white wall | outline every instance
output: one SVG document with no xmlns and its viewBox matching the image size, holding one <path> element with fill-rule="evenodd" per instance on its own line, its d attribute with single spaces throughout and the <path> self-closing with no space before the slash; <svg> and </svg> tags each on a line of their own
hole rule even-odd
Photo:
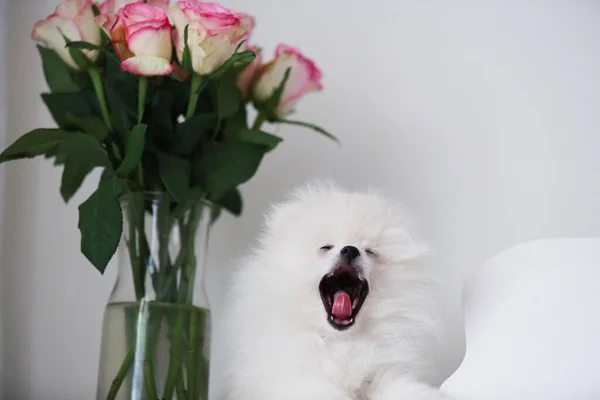
<svg viewBox="0 0 600 400">
<path fill-rule="evenodd" d="M 515 243 L 545 236 L 600 236 L 600 162 L 597 155 L 600 148 L 600 41 L 600 3 L 593 1 L 396 1 L 308 0 L 303 1 L 229 0 L 224 4 L 258 16 L 256 39 L 269 54 L 278 40 L 297 45 L 318 62 L 325 74 L 325 92 L 305 99 L 298 108 L 297 118 L 321 123 L 343 139 L 342 150 L 311 132 L 292 128 L 279 131 L 287 139 L 279 150 L 270 155 L 256 178 L 243 188 L 247 209 L 241 222 L 225 217 L 213 233 L 209 290 L 217 317 L 222 303 L 220 283 L 229 260 L 242 253 L 253 239 L 263 210 L 286 190 L 316 175 L 327 174 L 352 187 L 381 186 L 403 199 L 420 218 L 425 234 L 437 251 L 434 261 L 444 287 L 444 308 L 449 327 L 449 344 L 440 355 L 440 379 L 448 375 L 460 360 L 463 348 L 460 302 L 461 283 L 471 270 L 495 253 Z M 58 193 L 60 171 L 41 161 L 24 161 L 6 165 L 8 187 L 2 281 L 3 299 L 11 299 L 4 317 L 6 365 L 12 366 L 3 374 L 14 399 L 91 399 L 95 386 L 102 310 L 112 283 L 114 269 L 101 278 L 79 253 L 76 206 L 92 188 L 92 182 L 65 208 Z M 8 135 L 11 141 L 26 130 L 52 123 L 37 94 L 45 87 L 36 51 L 28 36 L 32 23 L 52 11 L 56 1 L 24 0 L 10 2 L 7 16 L 10 33 Z M 218 330 L 215 369 L 220 369 Z"/>
<path fill-rule="evenodd" d="M 6 115 L 6 91 L 5 87 L 6 81 L 6 65 L 2 62 L 0 65 L 0 146 L 5 145 Z M 4 370 L 3 359 L 3 334 L 4 328 L 3 321 L 3 317 L 5 306 L 5 302 L 1 285 L 3 265 L 0 261 L 0 394 L 3 394 L 3 380 L 1 379 Z M 5 25 L 6 17 L 7 4 L 6 0 L 0 0 L 0 59 L 5 59 L 6 55 L 6 33 L 8 32 Z M 4 218 L 5 206 L 4 195 L 5 191 L 4 182 L 4 170 L 0 169 L 0 228 Z M 3 236 L 2 229 L 0 229 L 0 243 Z"/>
</svg>

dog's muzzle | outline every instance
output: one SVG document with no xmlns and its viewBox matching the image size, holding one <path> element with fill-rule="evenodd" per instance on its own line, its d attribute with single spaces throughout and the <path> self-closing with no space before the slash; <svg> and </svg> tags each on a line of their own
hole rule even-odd
<svg viewBox="0 0 600 400">
<path fill-rule="evenodd" d="M 341 254 L 340 261 L 332 271 L 321 279 L 319 286 L 320 295 L 326 312 L 329 323 L 337 330 L 343 330 L 352 326 L 355 322 L 357 316 L 369 292 L 369 286 L 367 280 L 363 278 L 358 268 L 353 261 L 358 257 L 358 250 L 351 246 L 347 246 L 342 249 Z"/>
</svg>

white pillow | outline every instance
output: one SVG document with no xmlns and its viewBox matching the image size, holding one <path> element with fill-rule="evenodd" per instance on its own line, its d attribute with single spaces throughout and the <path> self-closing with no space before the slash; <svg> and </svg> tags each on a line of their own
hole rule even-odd
<svg viewBox="0 0 600 400">
<path fill-rule="evenodd" d="M 466 337 L 466 355 L 460 367 L 441 387 L 442 392 L 452 397 L 467 400 L 600 400 L 600 239 L 557 239 L 532 242 L 509 249 L 488 262 L 469 279 L 464 288 L 464 310 Z"/>
</svg>

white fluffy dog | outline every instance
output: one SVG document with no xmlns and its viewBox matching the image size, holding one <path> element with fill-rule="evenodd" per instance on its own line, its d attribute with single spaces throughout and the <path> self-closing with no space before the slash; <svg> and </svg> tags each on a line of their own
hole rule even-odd
<svg viewBox="0 0 600 400">
<path fill-rule="evenodd" d="M 226 345 L 230 354 L 223 394 L 226 400 L 434 400 L 443 398 L 436 389 L 421 382 L 421 373 L 427 370 L 427 357 L 424 353 L 438 326 L 427 273 L 419 261 L 427 249 L 415 236 L 411 222 L 397 205 L 374 193 L 352 193 L 330 185 L 313 185 L 294 192 L 291 199 L 274 207 L 269 215 L 257 249 L 235 272 L 228 296 L 230 300 L 226 313 L 228 335 Z"/>
</svg>

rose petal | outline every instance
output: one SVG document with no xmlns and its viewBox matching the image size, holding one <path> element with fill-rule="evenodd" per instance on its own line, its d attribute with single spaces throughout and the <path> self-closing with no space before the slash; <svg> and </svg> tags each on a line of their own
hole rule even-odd
<svg viewBox="0 0 600 400">
<path fill-rule="evenodd" d="M 248 14 L 243 13 L 239 13 L 239 15 L 241 20 L 240 24 L 240 28 L 236 32 L 232 40 L 238 44 L 241 40 L 246 40 L 244 47 L 246 47 L 248 41 L 250 41 L 253 32 L 256 24 L 255 18 Z"/>
<path fill-rule="evenodd" d="M 99 7 L 100 14 L 105 15 L 110 13 L 114 13 L 114 6 L 115 0 L 106 0 L 100 4 Z"/>
<path fill-rule="evenodd" d="M 138 56 L 136 57 L 132 57 L 126 60 L 121 63 L 121 71 L 128 72 L 136 75 L 145 76 L 166 76 L 171 74 L 174 69 L 174 65 L 165 59 L 160 57 L 144 56 Z"/>
<path fill-rule="evenodd" d="M 162 9 L 166 9 L 169 5 L 170 4 L 170 0 L 148 0 L 147 4 L 162 8 Z"/>
<path fill-rule="evenodd" d="M 72 41 L 79 41 L 82 39 L 78 29 L 74 22 L 70 20 L 56 16 L 51 16 L 49 19 L 43 20 L 35 24 L 32 35 L 35 40 L 43 42 L 56 51 L 59 56 L 71 67 L 77 69 L 79 68 L 72 58 L 69 52 L 69 49 L 65 47 L 66 43 L 63 34 Z"/>
<path fill-rule="evenodd" d="M 205 37 L 205 39 L 199 42 L 193 42 L 190 37 L 190 43 L 198 43 L 198 44 L 190 46 L 193 70 L 200 75 L 207 75 L 213 72 L 232 56 L 235 51 L 235 47 L 231 42 L 228 36 L 223 37 L 216 35 L 215 36 Z"/>
<path fill-rule="evenodd" d="M 76 25 L 79 29 L 80 34 L 83 41 L 94 44 L 99 44 L 102 38 L 100 28 L 96 22 L 94 14 L 92 9 L 89 7 L 84 9 L 73 19 Z"/>
<path fill-rule="evenodd" d="M 290 46 L 284 45 L 279 45 L 276 50 L 276 58 L 272 61 L 263 67 L 259 74 L 258 80 L 255 86 L 253 95 L 256 100 L 260 102 L 266 100 L 271 97 L 278 86 L 282 83 L 286 70 L 290 67 L 290 74 L 283 91 L 278 108 L 274 111 L 279 118 L 289 113 L 294 105 L 304 94 L 322 89 L 321 80 L 322 74 L 313 61 L 307 58 L 298 50 Z"/>
<path fill-rule="evenodd" d="M 65 0 L 56 7 L 55 14 L 63 18 L 72 19 L 82 12 L 86 9 L 88 9 L 91 11 L 92 4 L 92 0 Z"/>
<path fill-rule="evenodd" d="M 255 59 L 241 72 L 237 75 L 236 83 L 242 94 L 245 99 L 248 95 L 248 93 L 254 79 L 262 63 L 262 53 L 260 48 L 256 46 L 248 47 L 247 49 L 254 52 L 256 55 Z"/>
<path fill-rule="evenodd" d="M 43 42 L 53 49 L 67 64 L 76 69 L 78 68 L 70 55 L 68 48 L 65 48 L 65 41 L 63 35 L 72 41 L 85 41 L 97 45 L 101 43 L 101 31 L 97 23 L 93 13 L 91 0 L 65 0 L 57 6 L 55 12 L 45 19 L 36 23 L 33 28 L 32 39 Z M 98 54 L 98 51 L 82 50 L 89 60 L 94 61 Z"/>
<path fill-rule="evenodd" d="M 189 23 L 185 15 L 182 11 L 177 5 L 173 5 L 167 9 L 167 15 L 171 20 L 173 24 L 174 28 L 172 33 L 173 39 L 177 52 L 177 56 L 180 62 L 182 61 L 182 54 L 184 47 L 184 34 L 185 26 Z"/>
<path fill-rule="evenodd" d="M 172 56 L 171 34 L 170 30 L 160 29 L 154 29 L 150 27 L 146 27 L 139 30 L 127 38 L 127 45 L 131 51 L 137 56 L 150 56 L 159 57 L 170 60 Z"/>
</svg>

